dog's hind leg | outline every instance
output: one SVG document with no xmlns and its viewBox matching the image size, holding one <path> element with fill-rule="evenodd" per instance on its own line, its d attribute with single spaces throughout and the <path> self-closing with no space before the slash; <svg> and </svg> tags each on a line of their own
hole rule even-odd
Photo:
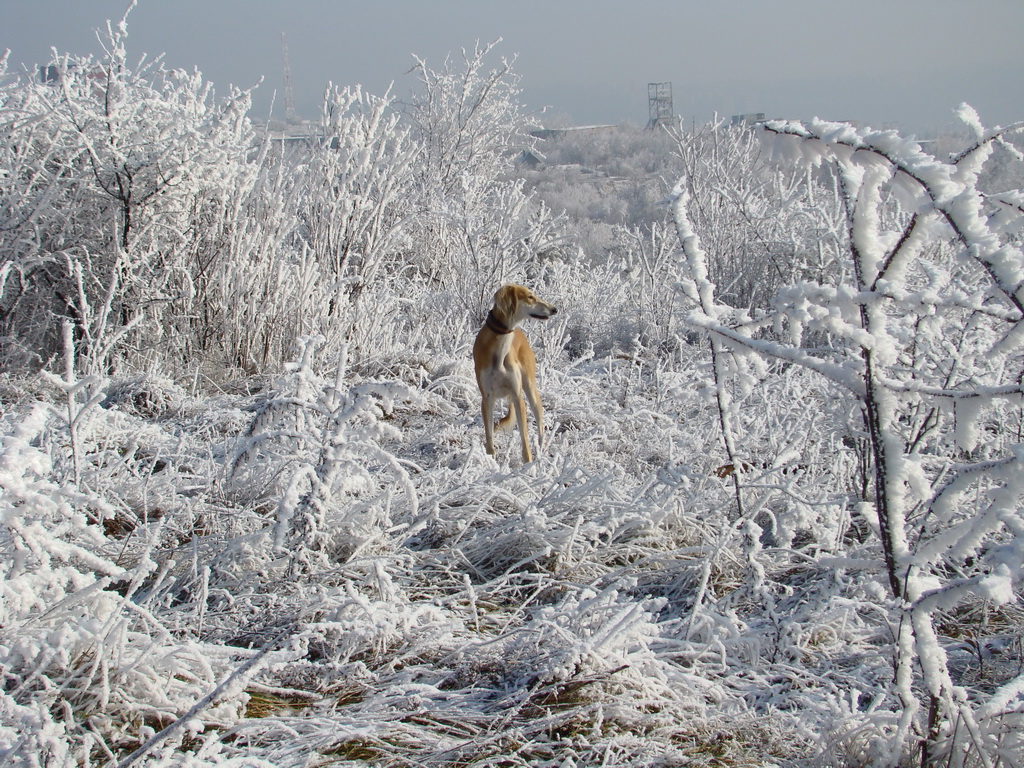
<svg viewBox="0 0 1024 768">
<path fill-rule="evenodd" d="M 535 386 L 533 386 L 528 382 L 524 388 L 526 396 L 529 402 L 537 424 L 538 436 L 538 450 L 539 454 L 543 450 L 544 440 L 544 431 L 543 410 L 539 394 Z"/>
<path fill-rule="evenodd" d="M 510 430 L 515 423 L 516 417 L 514 407 L 510 401 L 506 415 L 499 420 L 495 426 L 496 431 L 503 432 Z"/>
<path fill-rule="evenodd" d="M 521 394 L 517 397 L 511 398 L 515 411 L 517 421 L 521 436 L 522 448 L 522 455 L 524 463 L 528 463 L 532 461 L 526 417 L 526 405 Z"/>
</svg>

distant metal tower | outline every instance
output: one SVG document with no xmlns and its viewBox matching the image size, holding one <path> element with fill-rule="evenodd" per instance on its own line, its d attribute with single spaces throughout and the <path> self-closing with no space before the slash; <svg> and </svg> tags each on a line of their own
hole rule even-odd
<svg viewBox="0 0 1024 768">
<path fill-rule="evenodd" d="M 671 81 L 662 83 L 648 83 L 649 101 L 649 116 L 648 129 L 653 129 L 660 126 L 667 126 L 673 123 L 675 118 L 673 105 Z"/>
<path fill-rule="evenodd" d="M 293 96 L 292 80 L 286 35 L 283 31 L 280 36 L 284 79 L 286 120 L 290 123 L 296 122 L 297 118 L 294 105 Z"/>
</svg>

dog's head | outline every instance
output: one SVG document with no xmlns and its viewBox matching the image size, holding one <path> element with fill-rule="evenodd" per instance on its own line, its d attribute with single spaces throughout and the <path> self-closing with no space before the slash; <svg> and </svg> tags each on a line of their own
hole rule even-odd
<svg viewBox="0 0 1024 768">
<path fill-rule="evenodd" d="M 521 285 L 509 284 L 501 287 L 496 293 L 494 299 L 494 311 L 510 329 L 526 318 L 547 319 L 558 312 L 554 306 L 542 301 L 529 289 Z"/>
</svg>

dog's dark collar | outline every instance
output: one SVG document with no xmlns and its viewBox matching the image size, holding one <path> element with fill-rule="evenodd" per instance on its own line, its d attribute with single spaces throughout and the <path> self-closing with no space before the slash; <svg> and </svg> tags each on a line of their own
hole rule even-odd
<svg viewBox="0 0 1024 768">
<path fill-rule="evenodd" d="M 486 319 L 485 326 L 494 333 L 500 335 L 505 335 L 511 333 L 512 329 L 500 322 L 491 310 L 488 314 Z"/>
</svg>

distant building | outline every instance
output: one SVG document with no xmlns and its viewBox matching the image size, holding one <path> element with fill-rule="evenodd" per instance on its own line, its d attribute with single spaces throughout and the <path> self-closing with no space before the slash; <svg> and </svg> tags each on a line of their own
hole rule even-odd
<svg viewBox="0 0 1024 768">
<path fill-rule="evenodd" d="M 545 161 L 540 154 L 532 150 L 523 150 L 518 157 L 518 162 L 522 165 L 534 170 L 542 167 Z"/>
<path fill-rule="evenodd" d="M 734 126 L 749 125 L 755 125 L 759 123 L 763 123 L 766 119 L 765 113 L 757 112 L 759 113 L 746 113 L 732 116 L 730 124 Z"/>
<path fill-rule="evenodd" d="M 541 128 L 530 131 L 530 135 L 541 140 L 548 140 L 560 138 L 572 134 L 600 132 L 619 129 L 617 125 L 590 125 L 588 126 L 583 126 L 564 128 Z"/>
<path fill-rule="evenodd" d="M 61 67 L 57 64 L 50 64 L 48 65 L 39 65 L 37 73 L 40 83 L 51 85 L 59 84 L 61 79 Z M 102 83 L 108 79 L 107 71 L 99 64 L 95 64 L 85 73 L 88 80 L 94 83 Z M 70 74 L 82 71 L 80 65 L 73 63 L 66 64 L 66 73 Z"/>
</svg>

